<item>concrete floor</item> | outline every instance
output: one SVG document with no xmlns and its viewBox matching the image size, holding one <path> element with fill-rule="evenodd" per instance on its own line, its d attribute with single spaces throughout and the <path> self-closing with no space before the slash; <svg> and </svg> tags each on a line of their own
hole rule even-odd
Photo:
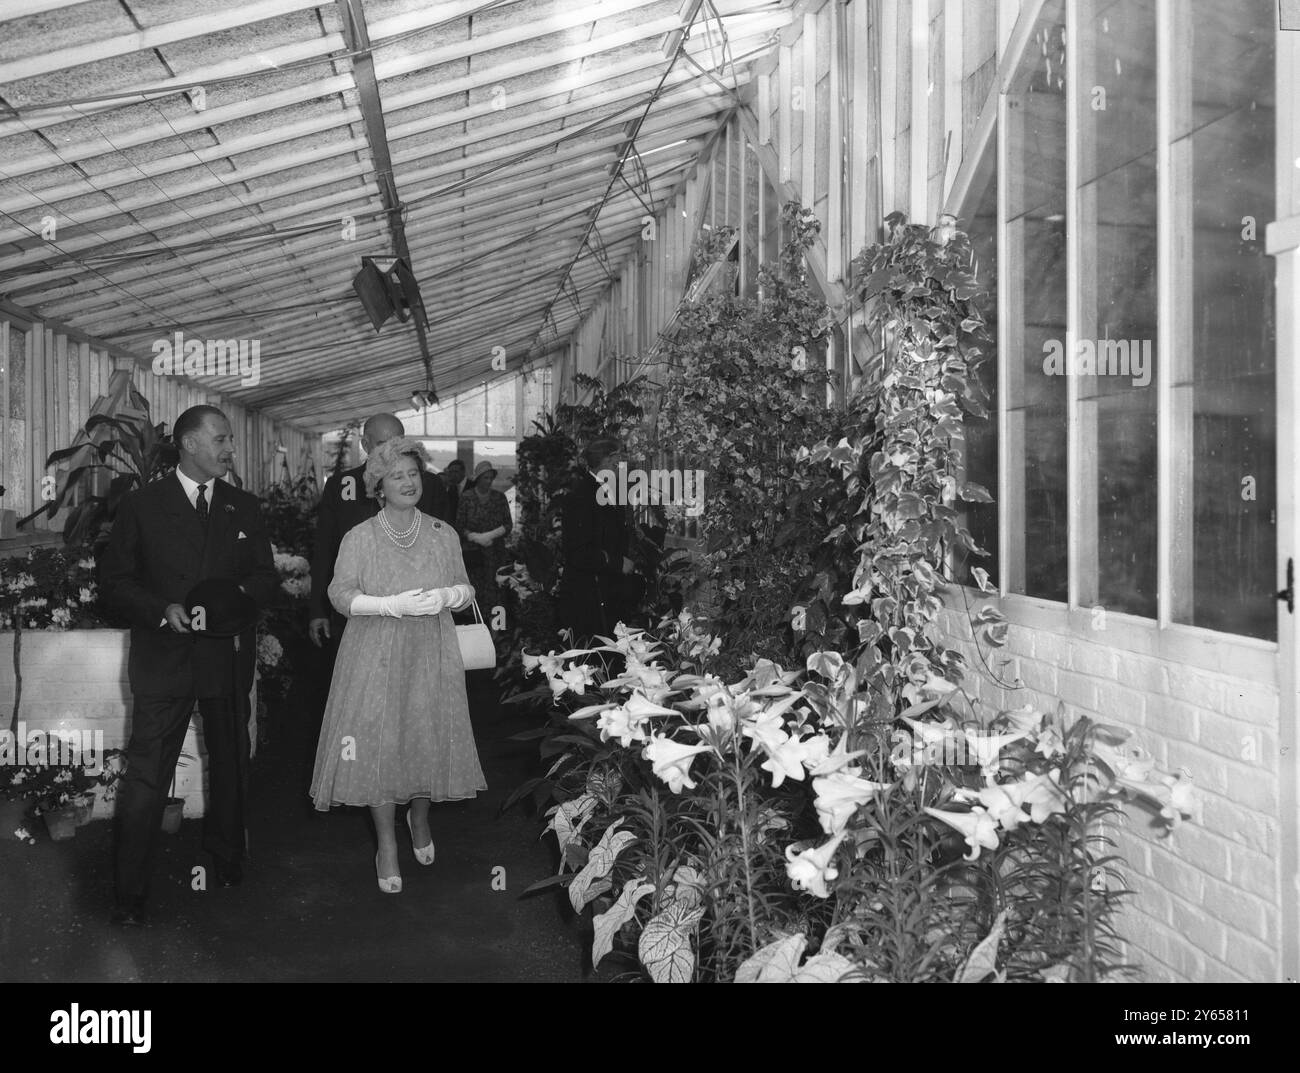
<svg viewBox="0 0 1300 1073">
<path fill-rule="evenodd" d="M 537 768 L 536 744 L 504 740 L 538 720 L 498 704 L 489 673 L 471 675 L 471 707 L 482 764 L 490 789 L 473 801 L 436 805 L 430 813 L 438 859 L 429 869 L 416 864 L 403 823 L 399 835 L 405 891 L 386 896 L 377 890 L 373 866 L 374 840 L 368 817 L 360 808 L 315 813 L 307 794 L 328 670 L 309 653 L 294 652 L 304 670 L 281 711 L 271 713 L 270 739 L 254 760 L 246 876 L 240 888 L 191 891 L 190 868 L 211 865 L 200 849 L 200 820 L 186 821 L 178 835 L 165 836 L 151 895 L 152 928 L 120 930 L 106 924 L 111 905 L 110 823 L 89 823 L 69 842 L 52 843 L 41 829 L 37 846 L 0 842 L 0 981 L 296 981 L 575 982 L 584 978 L 584 944 L 563 895 L 550 891 L 520 900 L 520 891 L 554 871 L 553 856 L 535 818 L 516 809 L 498 818 L 499 803 Z M 492 890 L 493 868 L 505 868 L 506 891 Z"/>
</svg>

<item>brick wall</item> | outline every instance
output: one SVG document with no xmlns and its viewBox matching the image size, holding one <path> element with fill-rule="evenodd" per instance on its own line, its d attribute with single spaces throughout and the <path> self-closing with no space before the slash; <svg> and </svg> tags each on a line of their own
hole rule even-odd
<svg viewBox="0 0 1300 1073">
<path fill-rule="evenodd" d="M 1015 610 L 1002 607 L 1012 623 L 1006 648 L 983 652 L 984 659 L 1003 682 L 1022 684 L 1020 688 L 1001 688 L 983 669 L 964 610 L 945 610 L 942 623 L 949 644 L 963 652 L 972 667 L 966 686 L 984 713 L 1028 705 L 1051 712 L 1063 701 L 1068 719 L 1082 714 L 1133 730 L 1132 744 L 1142 746 L 1171 772 L 1184 767 L 1193 778 L 1201 804 L 1201 814 L 1167 834 L 1147 809 L 1130 803 L 1115 840 L 1128 865 L 1129 886 L 1137 892 L 1120 917 L 1120 932 L 1129 942 L 1128 955 L 1148 981 L 1272 981 L 1280 978 L 1279 771 L 1278 690 L 1232 673 L 1231 665 L 1205 669 L 1151 651 L 1131 651 L 1103 632 L 1092 633 L 1059 609 L 1055 626 L 1041 609 L 1018 625 Z"/>
</svg>

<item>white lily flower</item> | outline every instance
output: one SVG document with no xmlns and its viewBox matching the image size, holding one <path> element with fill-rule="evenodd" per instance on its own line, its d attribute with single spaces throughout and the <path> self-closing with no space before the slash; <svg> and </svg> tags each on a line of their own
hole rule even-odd
<svg viewBox="0 0 1300 1073">
<path fill-rule="evenodd" d="M 829 751 L 829 737 L 822 733 L 808 740 L 804 762 L 811 775 L 819 776 L 829 775 L 843 770 L 849 766 L 853 760 L 864 755 L 866 750 L 857 750 L 851 753 L 847 751 L 848 734 L 841 735 L 833 751 Z"/>
<path fill-rule="evenodd" d="M 1053 814 L 1064 810 L 1067 803 L 1065 795 L 1059 784 L 1059 771 L 1053 770 L 1048 773 L 1031 775 L 1021 780 L 1021 802 L 1030 809 L 1030 819 L 1037 824 L 1044 823 Z"/>
<path fill-rule="evenodd" d="M 784 721 L 778 713 L 770 712 L 761 712 L 754 719 L 743 726 L 742 733 L 770 753 L 785 743 L 789 736 L 785 729 Z"/>
<path fill-rule="evenodd" d="M 663 735 L 656 735 L 643 751 L 643 758 L 651 762 L 654 774 L 666 783 L 673 793 L 679 793 L 683 787 L 694 789 L 697 784 L 690 778 L 690 768 L 694 756 L 711 748 L 704 744 L 687 746 Z"/>
<path fill-rule="evenodd" d="M 965 729 L 965 737 L 975 754 L 975 758 L 981 767 L 981 773 L 986 776 L 995 775 L 1001 767 L 1000 753 L 1004 747 L 1022 739 L 1026 736 L 1023 732 L 999 735 L 982 735 L 970 729 Z"/>
<path fill-rule="evenodd" d="M 971 862 L 979 857 L 981 848 L 994 849 L 998 848 L 997 824 L 984 808 L 977 806 L 967 813 L 955 813 L 929 807 L 923 809 L 926 813 L 942 821 L 962 833 L 970 851 L 963 858 Z"/>
<path fill-rule="evenodd" d="M 876 783 L 857 776 L 855 768 L 813 778 L 814 804 L 823 829 L 828 834 L 836 834 L 842 831 L 859 807 L 869 802 L 876 791 L 889 788 L 886 784 Z"/>
<path fill-rule="evenodd" d="M 646 720 L 633 714 L 625 707 L 616 707 L 601 714 L 596 725 L 601 731 L 601 740 L 605 741 L 616 737 L 623 748 L 629 747 L 633 741 L 643 742 L 648 740 L 644 727 Z"/>
<path fill-rule="evenodd" d="M 794 887 L 808 892 L 819 898 L 827 898 L 831 894 L 827 884 L 838 877 L 838 871 L 830 864 L 844 836 L 842 831 L 822 845 L 799 852 L 795 851 L 793 846 L 787 847 L 785 853 L 787 860 L 786 872 Z"/>
<path fill-rule="evenodd" d="M 773 774 L 772 788 L 779 788 L 787 777 L 799 781 L 804 780 L 804 763 L 810 748 L 808 744 L 790 736 L 788 739 L 775 749 L 768 749 L 768 758 L 759 766 Z"/>
</svg>

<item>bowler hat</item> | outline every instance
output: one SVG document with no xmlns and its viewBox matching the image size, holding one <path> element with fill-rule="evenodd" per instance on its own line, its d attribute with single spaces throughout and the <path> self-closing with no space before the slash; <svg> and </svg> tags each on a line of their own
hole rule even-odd
<svg viewBox="0 0 1300 1073">
<path fill-rule="evenodd" d="M 191 617 L 191 630 L 213 637 L 232 637 L 256 625 L 260 613 L 256 602 L 240 588 L 234 579 L 212 578 L 198 582 L 188 593 L 185 602 L 185 610 Z"/>
</svg>

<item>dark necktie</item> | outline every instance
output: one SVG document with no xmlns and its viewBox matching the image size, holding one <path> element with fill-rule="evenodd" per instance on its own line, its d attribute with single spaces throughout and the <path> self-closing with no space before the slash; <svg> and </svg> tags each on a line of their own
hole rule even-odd
<svg viewBox="0 0 1300 1073">
<path fill-rule="evenodd" d="M 206 498 L 206 485 L 200 484 L 197 491 L 196 508 L 198 514 L 201 522 L 206 527 L 209 515 L 209 505 Z"/>
</svg>

